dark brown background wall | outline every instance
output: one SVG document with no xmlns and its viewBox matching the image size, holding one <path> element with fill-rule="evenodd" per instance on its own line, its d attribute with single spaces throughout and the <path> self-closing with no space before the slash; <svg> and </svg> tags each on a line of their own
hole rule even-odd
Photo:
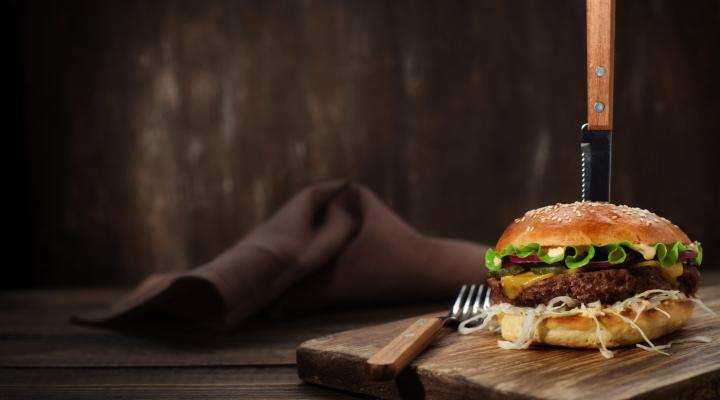
<svg viewBox="0 0 720 400">
<path fill-rule="evenodd" d="M 374 189 L 390 206 L 425 233 L 492 242 L 513 216 L 542 205 L 579 199 L 579 126 L 585 119 L 584 1 L 551 1 L 164 1 L 69 1 L 6 3 L 15 17 L 17 62 L 16 104 L 20 104 L 15 157 L 21 166 L 17 176 L 17 249 L 30 249 L 32 258 L 17 264 L 21 283 L 47 285 L 128 284 L 153 271 L 189 268 L 205 261 L 242 236 L 304 185 L 322 179 L 347 176 Z M 720 193 L 715 175 L 720 168 L 717 115 L 720 110 L 720 4 L 716 1 L 619 1 L 617 11 L 614 201 L 649 208 L 675 221 L 707 246 L 706 267 L 712 267 L 720 252 Z"/>
</svg>

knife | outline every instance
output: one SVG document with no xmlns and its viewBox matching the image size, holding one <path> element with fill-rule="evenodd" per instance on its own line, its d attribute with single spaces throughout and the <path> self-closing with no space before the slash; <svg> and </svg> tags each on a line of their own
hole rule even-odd
<svg viewBox="0 0 720 400">
<path fill-rule="evenodd" d="M 613 98 L 614 56 L 615 0 L 586 0 L 587 47 L 587 98 L 588 122 L 581 127 L 581 192 L 583 201 L 593 201 L 610 202 L 610 194 Z"/>
</svg>

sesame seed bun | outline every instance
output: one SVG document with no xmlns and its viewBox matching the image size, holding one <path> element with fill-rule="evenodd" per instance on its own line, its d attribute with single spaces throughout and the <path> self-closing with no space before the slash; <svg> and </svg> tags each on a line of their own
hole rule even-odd
<svg viewBox="0 0 720 400">
<path fill-rule="evenodd" d="M 558 246 L 577 246 L 593 244 L 598 245 L 614 243 L 624 240 L 639 244 L 653 245 L 659 243 L 672 244 L 678 241 L 690 245 L 689 237 L 678 227 L 668 220 L 646 210 L 621 205 L 593 202 L 577 202 L 570 204 L 557 204 L 529 211 L 523 216 L 508 226 L 498 241 L 496 248 L 498 252 L 509 245 L 518 246 L 530 243 L 537 243 L 541 246 L 553 247 Z"/>
<path fill-rule="evenodd" d="M 596 325 L 592 318 L 580 316 L 562 317 L 544 319 L 536 328 L 532 343 L 577 348 L 601 348 L 600 342 L 596 334 Z M 656 310 L 643 311 L 635 323 L 642 329 L 650 340 L 660 337 L 678 330 L 686 325 L 692 314 L 694 306 L 693 302 L 688 300 L 672 300 L 661 303 L 660 308 L 670 314 L 670 318 Z M 632 345 L 645 342 L 639 332 L 616 315 L 611 313 L 596 317 L 602 328 L 603 341 L 608 348 Z M 505 340 L 512 341 L 517 339 L 522 329 L 524 316 L 513 314 L 500 317 L 501 334 Z M 632 320 L 637 315 L 633 310 L 627 309 L 620 314 Z"/>
</svg>

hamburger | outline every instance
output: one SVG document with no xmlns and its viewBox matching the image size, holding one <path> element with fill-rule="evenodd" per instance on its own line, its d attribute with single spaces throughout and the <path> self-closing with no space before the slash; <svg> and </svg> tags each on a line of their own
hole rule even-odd
<svg viewBox="0 0 720 400">
<path fill-rule="evenodd" d="M 677 225 L 649 211 L 622 205 L 592 202 L 577 202 L 572 204 L 557 204 L 529 211 L 508 226 L 493 249 L 488 249 L 485 260 L 489 273 L 488 286 L 492 289 L 489 308 L 459 326 L 462 334 L 485 328 L 500 332 L 504 340 L 498 342 L 501 347 L 509 349 L 526 349 L 531 343 L 576 348 L 597 348 L 609 359 L 613 354 L 610 348 L 631 345 L 662 352 L 651 340 L 681 329 L 690 320 L 695 304 L 711 312 L 695 296 L 700 276 L 698 268 L 703 258 L 701 243 L 691 240 Z"/>
</svg>

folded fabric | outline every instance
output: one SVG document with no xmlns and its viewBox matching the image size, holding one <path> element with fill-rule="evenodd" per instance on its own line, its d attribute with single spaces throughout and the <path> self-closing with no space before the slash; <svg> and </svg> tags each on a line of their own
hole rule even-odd
<svg viewBox="0 0 720 400">
<path fill-rule="evenodd" d="M 333 181 L 313 185 L 301 191 L 265 222 L 236 244 L 208 263 L 187 272 L 155 274 L 147 278 L 133 291 L 106 309 L 73 317 L 73 321 L 88 324 L 121 325 L 167 317 L 177 318 L 230 328 L 269 306 L 276 311 L 303 311 L 321 308 L 434 300 L 452 300 L 461 284 L 485 281 L 484 254 L 488 247 L 468 242 L 422 236 L 391 211 L 371 192 L 362 186 L 342 181 Z"/>
</svg>

